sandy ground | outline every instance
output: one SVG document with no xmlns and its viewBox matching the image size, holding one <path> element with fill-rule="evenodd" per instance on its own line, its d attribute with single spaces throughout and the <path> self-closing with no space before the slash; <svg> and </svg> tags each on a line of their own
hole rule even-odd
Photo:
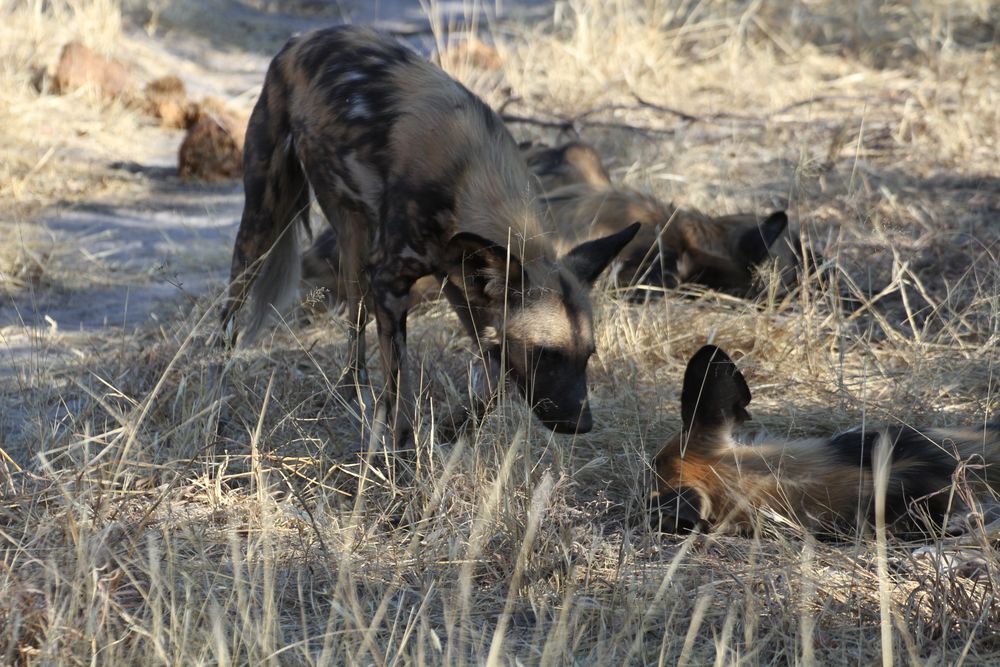
<svg viewBox="0 0 1000 667">
<path fill-rule="evenodd" d="M 183 307 L 194 296 L 221 290 L 228 271 L 229 257 L 243 202 L 241 183 L 210 185 L 182 182 L 176 175 L 176 155 L 183 133 L 149 126 L 129 157 L 104 166 L 133 175 L 133 186 L 124 195 L 46 210 L 37 223 L 51 234 L 53 245 L 72 248 L 61 260 L 88 280 L 78 287 L 29 292 L 0 303 L 0 377 L 18 377 L 24 383 L 40 370 L 52 370 L 96 339 L 123 336 L 138 327 L 156 326 L 167 312 Z M 173 3 L 156 17 L 157 31 L 154 37 L 134 27 L 128 31 L 150 70 L 180 74 L 192 95 L 214 94 L 249 109 L 258 91 L 271 54 L 290 34 L 337 22 L 370 23 L 400 35 L 425 52 L 431 50 L 429 23 L 419 0 L 321 3 L 297 0 L 256 3 L 259 7 L 235 0 L 200 3 Z M 548 0 L 504 0 L 484 9 L 484 21 L 533 18 L 550 11 Z M 436 5 L 445 25 L 463 16 L 470 2 L 443 2 Z M 144 8 L 129 9 L 126 2 L 126 16 L 139 25 L 151 21 Z"/>
</svg>

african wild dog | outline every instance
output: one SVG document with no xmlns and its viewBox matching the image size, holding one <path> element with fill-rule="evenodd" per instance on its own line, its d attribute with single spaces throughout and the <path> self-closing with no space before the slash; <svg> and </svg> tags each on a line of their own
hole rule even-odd
<svg viewBox="0 0 1000 667">
<path fill-rule="evenodd" d="M 247 339 L 266 321 L 269 309 L 288 304 L 297 286 L 300 265 L 294 221 L 307 215 L 310 187 L 336 234 L 340 266 L 346 277 L 351 327 L 348 374 L 355 387 L 366 386 L 364 331 L 370 306 L 374 312 L 396 447 L 411 440 L 413 391 L 406 363 L 406 324 L 409 290 L 423 275 L 446 277 L 444 291 L 466 329 L 482 348 L 490 391 L 507 370 L 546 426 L 560 432 L 585 432 L 592 428 L 585 369 L 594 348 L 589 286 L 637 231 L 638 225 L 577 246 L 558 260 L 529 173 L 516 144 L 495 111 L 444 72 L 394 40 L 366 27 L 340 26 L 293 37 L 272 61 L 247 130 L 245 162 L 245 208 L 235 244 L 229 295 L 220 317 L 227 342 L 236 342 L 235 317 L 249 291 L 254 306 Z"/>
<path fill-rule="evenodd" d="M 586 143 L 576 141 L 551 148 L 526 145 L 523 149 L 526 159 L 543 186 L 550 212 L 560 239 L 571 243 L 620 229 L 637 220 L 643 223 L 641 230 L 620 255 L 619 283 L 671 287 L 690 282 L 742 297 L 754 296 L 760 291 L 759 272 L 773 262 L 776 266 L 785 292 L 795 285 L 801 267 L 801 244 L 798 235 L 787 229 L 788 219 L 782 210 L 761 218 L 751 213 L 712 217 L 694 210 L 679 209 L 633 189 L 613 184 L 595 149 Z M 580 227 L 580 221 L 588 221 L 590 226 Z M 818 258 L 810 255 L 813 265 Z"/>
<path fill-rule="evenodd" d="M 787 230 L 788 218 L 782 210 L 761 218 L 751 213 L 713 217 L 694 210 L 681 209 L 635 190 L 621 186 L 593 186 L 589 184 L 569 185 L 547 193 L 546 199 L 560 237 L 572 243 L 581 239 L 613 232 L 636 220 L 642 222 L 642 228 L 620 256 L 619 283 L 626 285 L 646 285 L 671 288 L 683 283 L 692 283 L 741 297 L 755 297 L 760 291 L 759 272 L 775 262 L 785 291 L 796 283 L 801 262 L 798 236 Z M 580 221 L 589 221 L 589 226 L 580 227 Z"/>
<path fill-rule="evenodd" d="M 655 525 L 665 532 L 688 532 L 698 528 L 737 532 L 753 529 L 755 511 L 765 508 L 818 533 L 854 528 L 875 518 L 876 471 L 888 471 L 884 488 L 886 524 L 912 528 L 919 509 L 936 524 L 947 514 L 967 510 L 951 489 L 954 472 L 966 461 L 966 479 L 974 491 L 1000 490 L 1000 478 L 994 467 L 1000 462 L 1000 425 L 919 430 L 901 425 L 851 430 L 826 438 L 794 440 L 761 440 L 747 445 L 734 439 L 733 428 L 747 420 L 751 393 L 741 373 L 721 349 L 707 344 L 692 357 L 685 372 L 681 397 L 682 430 L 657 453 L 653 461 L 656 489 L 649 499 Z"/>
</svg>

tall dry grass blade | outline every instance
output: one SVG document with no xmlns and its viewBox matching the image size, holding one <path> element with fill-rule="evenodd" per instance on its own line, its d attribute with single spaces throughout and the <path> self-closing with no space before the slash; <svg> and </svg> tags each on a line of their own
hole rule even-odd
<svg viewBox="0 0 1000 667">
<path fill-rule="evenodd" d="M 486 664 L 492 667 L 500 664 L 505 636 L 515 602 L 519 596 L 525 568 L 529 561 L 539 526 L 545 515 L 554 484 L 551 474 L 546 472 L 533 492 L 524 535 L 517 557 L 515 567 L 510 579 L 506 601 L 493 633 Z"/>
<path fill-rule="evenodd" d="M 886 527 L 886 502 L 891 471 L 893 443 L 884 435 L 880 435 L 876 440 L 872 458 L 872 470 L 875 501 L 876 557 L 878 583 L 881 653 L 882 665 L 893 665 L 894 647 L 893 631 L 895 615 L 892 603 L 891 588 L 888 567 L 888 555 Z"/>
</svg>

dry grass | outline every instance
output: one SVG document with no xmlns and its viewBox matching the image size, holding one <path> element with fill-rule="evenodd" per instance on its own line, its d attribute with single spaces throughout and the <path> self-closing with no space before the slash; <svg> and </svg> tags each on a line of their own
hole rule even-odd
<svg viewBox="0 0 1000 667">
<path fill-rule="evenodd" d="M 122 17 L 113 0 L 1 0 L 0 5 L 0 90 L 0 199 L 5 204 L 0 219 L 0 294 L 6 295 L 95 279 L 82 277 L 69 260 L 75 249 L 55 240 L 46 230 L 33 223 L 42 210 L 55 204 L 69 206 L 82 201 L 134 194 L 141 188 L 127 173 L 109 169 L 110 161 L 136 155 L 142 143 L 137 138 L 142 120 L 137 110 L 120 101 L 102 99 L 96 91 L 84 89 L 63 96 L 46 94 L 62 45 L 76 39 L 109 56 L 121 55 Z"/>
<path fill-rule="evenodd" d="M 612 159 L 615 178 L 712 213 L 785 204 L 828 260 L 841 264 L 862 298 L 885 293 L 872 307 L 852 316 L 823 285 L 754 305 L 714 295 L 668 296 L 641 306 L 595 296 L 600 338 L 591 373 L 596 430 L 575 438 L 548 434 L 513 396 L 466 441 L 437 443 L 433 419 L 464 398 L 468 346 L 454 317 L 439 303 L 410 317 L 411 347 L 426 392 L 420 413 L 423 449 L 417 484 L 399 493 L 363 463 L 353 418 L 331 389 L 346 354 L 342 321 L 280 328 L 267 350 L 246 350 L 226 367 L 233 440 L 215 442 L 216 378 L 201 342 L 214 318 L 210 297 L 158 330 L 103 341 L 77 363 L 34 376 L 30 385 L 0 385 L 0 663 L 348 664 L 425 663 L 741 664 L 926 663 L 996 664 L 1000 657 L 997 552 L 985 537 L 972 547 L 988 564 L 975 578 L 912 556 L 914 545 L 864 535 L 840 544 L 820 543 L 764 515 L 757 536 L 670 538 L 647 530 L 640 503 L 650 484 L 647 460 L 678 422 L 680 380 L 687 357 L 709 338 L 737 355 L 755 394 L 751 408 L 758 428 L 781 434 L 824 434 L 868 419 L 944 425 L 993 419 L 998 305 L 996 218 L 1000 212 L 997 9 L 989 3 L 790 2 L 779 12 L 762 3 L 560 2 L 553 20 L 534 27 L 499 25 L 492 32 L 505 66 L 500 74 L 449 61 L 461 78 L 512 114 L 570 120 Z M 1 197 L 6 205 L 33 188 L 32 175 L 13 164 Z M 46 102 L 23 90 L 2 99 L 6 115 L 20 101 L 34 112 Z M 637 104 L 634 96 L 696 116 L 693 122 Z M 554 131 L 516 124 L 518 136 L 557 140 Z M 95 123 L 119 111 L 94 108 Z"/>
</svg>

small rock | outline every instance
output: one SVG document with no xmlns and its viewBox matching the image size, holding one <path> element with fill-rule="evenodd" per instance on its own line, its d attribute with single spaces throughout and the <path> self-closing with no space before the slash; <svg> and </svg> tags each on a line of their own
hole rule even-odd
<svg viewBox="0 0 1000 667">
<path fill-rule="evenodd" d="M 125 66 L 119 62 L 100 55 L 81 43 L 75 41 L 68 43 L 63 47 L 52 83 L 52 92 L 59 94 L 66 94 L 80 88 L 91 87 L 100 93 L 102 97 L 111 98 L 121 97 L 129 93 L 133 88 L 131 78 Z"/>
</svg>

